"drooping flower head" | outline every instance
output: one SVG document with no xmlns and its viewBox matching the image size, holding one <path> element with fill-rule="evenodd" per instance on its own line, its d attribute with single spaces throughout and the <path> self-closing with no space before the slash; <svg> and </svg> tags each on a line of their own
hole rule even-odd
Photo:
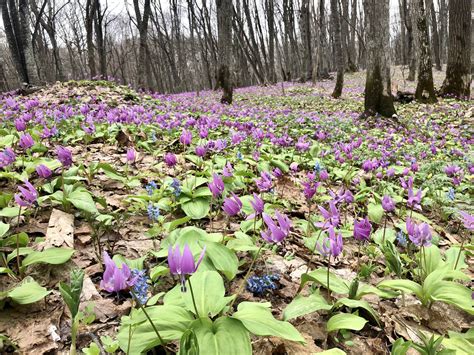
<svg viewBox="0 0 474 355">
<path fill-rule="evenodd" d="M 232 197 L 224 199 L 224 200 L 222 208 L 224 212 L 230 216 L 233 216 L 237 215 L 240 211 L 242 207 L 242 203 L 238 196 L 237 196 L 233 193 L 232 192 Z"/>
<path fill-rule="evenodd" d="M 24 181 L 24 186 L 18 186 L 19 193 L 14 194 L 14 198 L 17 204 L 21 207 L 28 207 L 36 203 L 38 197 L 38 193 L 34 186 L 27 180 Z"/>
<path fill-rule="evenodd" d="M 100 287 L 108 292 L 118 292 L 123 290 L 127 290 L 134 285 L 137 279 L 137 276 L 133 276 L 130 269 L 126 263 L 122 263 L 121 267 L 118 267 L 115 263 L 110 257 L 107 252 L 103 251 L 103 258 L 105 266 L 105 271 L 103 275 L 103 278 L 100 283 Z"/>
<path fill-rule="evenodd" d="M 29 133 L 26 133 L 22 135 L 19 140 L 19 146 L 24 150 L 26 150 L 32 147 L 34 144 L 35 143 L 32 137 Z"/>
<path fill-rule="evenodd" d="M 247 221 L 248 220 L 255 218 L 263 213 L 264 209 L 264 201 L 255 193 L 253 193 L 253 195 L 254 199 L 250 201 L 250 203 L 254 211 L 255 212 L 251 214 L 247 217 Z"/>
<path fill-rule="evenodd" d="M 61 146 L 57 146 L 56 149 L 57 158 L 65 168 L 67 168 L 71 166 L 73 161 L 72 160 L 72 155 L 71 151 L 66 148 Z"/>
<path fill-rule="evenodd" d="M 324 208 L 320 206 L 318 206 L 319 209 L 321 214 L 325 220 L 325 222 L 321 222 L 314 224 L 317 226 L 321 228 L 328 228 L 331 224 L 331 226 L 336 227 L 339 225 L 340 221 L 340 214 L 336 206 L 336 204 L 334 200 L 330 200 L 332 201 L 329 201 L 329 211 Z"/>
<path fill-rule="evenodd" d="M 393 200 L 391 199 L 389 195 L 384 195 L 382 199 L 382 206 L 385 212 L 391 212 L 395 210 L 395 204 Z"/>
<path fill-rule="evenodd" d="M 272 217 L 265 213 L 262 214 L 263 220 L 266 226 L 267 226 L 267 230 L 261 231 L 261 235 L 263 239 L 270 243 L 277 243 L 281 242 L 284 238 L 288 236 L 290 231 L 291 226 L 291 222 L 287 216 L 278 212 L 276 214 L 277 220 L 277 224 Z"/>
<path fill-rule="evenodd" d="M 208 187 L 211 192 L 214 199 L 218 198 L 223 192 L 225 188 L 225 187 L 224 183 L 222 179 L 218 174 L 214 173 L 213 175 L 213 179 L 209 184 L 208 182 Z"/>
<path fill-rule="evenodd" d="M 359 221 L 355 220 L 354 221 L 354 228 L 353 235 L 356 240 L 361 241 L 369 241 L 372 228 L 372 227 L 368 219 L 368 217 L 367 217 Z"/>
<path fill-rule="evenodd" d="M 136 152 L 134 148 L 129 148 L 127 149 L 126 158 L 128 163 L 133 163 L 136 159 Z"/>
<path fill-rule="evenodd" d="M 328 237 L 324 239 L 322 243 L 317 242 L 316 247 L 320 254 L 325 257 L 331 256 L 336 257 L 342 252 L 343 248 L 343 241 L 341 233 L 336 233 L 333 227 L 331 225 L 328 230 Z"/>
<path fill-rule="evenodd" d="M 225 166 L 224 166 L 222 175 L 226 177 L 231 177 L 233 176 L 233 172 L 234 170 L 232 164 L 228 161 Z"/>
<path fill-rule="evenodd" d="M 271 175 L 267 172 L 266 171 L 262 171 L 260 176 L 262 177 L 260 179 L 256 179 L 255 181 L 258 189 L 263 192 L 269 191 L 272 187 L 272 179 Z"/>
<path fill-rule="evenodd" d="M 192 141 L 192 132 L 188 130 L 183 130 L 181 135 L 180 138 L 180 142 L 184 145 L 190 145 Z"/>
<path fill-rule="evenodd" d="M 169 246 L 168 253 L 168 263 L 170 270 L 171 274 L 180 276 L 181 284 L 181 288 L 182 292 L 186 292 L 185 281 L 186 283 L 186 275 L 190 275 L 194 273 L 198 268 L 204 256 L 206 247 L 203 248 L 197 263 L 195 263 L 193 254 L 190 249 L 188 243 L 184 245 L 183 253 L 181 254 L 179 246 L 176 246 L 173 250 L 172 246 Z"/>
<path fill-rule="evenodd" d="M 468 212 L 463 211 L 459 211 L 459 215 L 460 215 L 465 228 L 471 231 L 473 231 L 474 229 L 474 216 L 467 213 Z"/>
<path fill-rule="evenodd" d="M 406 227 L 409 238 L 415 245 L 419 247 L 423 246 L 426 247 L 431 246 L 432 235 L 428 224 L 426 223 L 417 224 L 413 222 L 411 218 L 407 218 L 406 223 Z"/>
<path fill-rule="evenodd" d="M 8 147 L 1 153 L 0 154 L 0 168 L 6 167 L 7 166 L 11 164 L 16 160 L 16 156 L 13 150 L 9 147 Z"/>
<path fill-rule="evenodd" d="M 195 148 L 195 152 L 198 157 L 204 157 L 206 155 L 207 151 L 205 147 L 203 146 L 198 146 Z"/>
<path fill-rule="evenodd" d="M 36 171 L 39 177 L 40 177 L 44 179 L 48 179 L 52 175 L 52 171 L 46 166 L 43 164 L 41 164 L 36 167 Z"/>
<path fill-rule="evenodd" d="M 177 164 L 177 160 L 176 156 L 172 153 L 166 153 L 164 157 L 164 161 L 167 166 L 171 168 L 172 167 L 173 167 Z"/>
</svg>

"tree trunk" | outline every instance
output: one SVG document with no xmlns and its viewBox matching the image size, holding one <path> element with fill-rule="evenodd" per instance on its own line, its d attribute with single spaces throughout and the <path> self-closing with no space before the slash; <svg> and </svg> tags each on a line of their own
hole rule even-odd
<svg viewBox="0 0 474 355">
<path fill-rule="evenodd" d="M 88 60 L 88 64 L 90 73 L 90 77 L 92 78 L 96 77 L 97 74 L 95 62 L 94 48 L 93 37 L 93 28 L 94 18 L 96 15 L 95 3 L 96 4 L 95 0 L 87 0 L 85 10 L 86 14 L 85 19 L 86 37 Z"/>
<path fill-rule="evenodd" d="M 232 19 L 233 9 L 232 0 L 216 0 L 218 33 L 218 57 L 219 65 L 217 73 L 217 86 L 223 88 L 223 94 L 221 98 L 221 103 L 228 104 L 232 103 L 233 90 L 230 73 L 230 69 L 232 45 Z"/>
<path fill-rule="evenodd" d="M 265 4 L 266 4 L 267 17 L 268 37 L 268 45 L 269 67 L 268 78 L 271 84 L 276 82 L 275 65 L 275 34 L 274 11 L 274 0 L 266 0 Z"/>
<path fill-rule="evenodd" d="M 337 75 L 335 87 L 331 97 L 338 98 L 341 96 L 343 86 L 344 74 L 344 58 L 342 49 L 341 36 L 341 30 L 340 17 L 338 9 L 338 0 L 330 0 L 331 10 L 331 20 L 333 24 L 334 34 L 334 41 L 336 61 L 337 71 Z"/>
<path fill-rule="evenodd" d="M 417 18 L 418 40 L 417 42 L 419 50 L 418 81 L 415 94 L 415 98 L 419 101 L 424 101 L 432 103 L 437 102 L 434 88 L 432 70 L 432 65 L 431 54 L 426 14 L 425 9 L 425 0 L 417 0 L 417 5 L 416 14 Z M 425 91 L 428 96 L 425 96 Z"/>
<path fill-rule="evenodd" d="M 460 98 L 469 98 L 470 94 L 470 85 L 471 81 L 470 64 L 471 36 L 471 9 L 472 3 L 468 0 L 449 0 L 449 31 L 448 58 L 446 76 L 441 89 L 442 96 L 452 96 Z"/>
<path fill-rule="evenodd" d="M 439 37 L 438 26 L 435 9 L 434 4 L 434 0 L 430 0 L 431 4 L 430 9 L 426 8 L 426 13 L 430 12 L 431 14 L 431 23 L 432 43 L 432 47 L 435 65 L 436 70 L 441 70 L 440 47 L 440 42 Z"/>
<path fill-rule="evenodd" d="M 325 19 L 325 0 L 319 0 L 319 16 L 318 20 L 319 34 L 319 39 L 318 62 L 317 75 L 318 79 L 330 79 L 329 71 L 329 67 L 326 55 L 328 49 L 327 44 L 326 30 Z"/>
<path fill-rule="evenodd" d="M 367 66 L 365 92 L 365 100 L 364 104 L 365 108 L 364 116 L 369 116 L 378 113 L 384 116 L 389 117 L 395 113 L 391 91 L 390 68 L 389 31 L 389 0 L 364 0 L 364 7 L 367 18 L 368 25 L 367 32 Z"/>
<path fill-rule="evenodd" d="M 301 38 L 303 49 L 303 69 L 300 81 L 305 82 L 311 80 L 312 72 L 312 61 L 311 36 L 310 15 L 309 0 L 301 0 L 300 17 L 300 24 Z"/>
<path fill-rule="evenodd" d="M 439 0 L 439 15 L 440 29 L 439 33 L 440 41 L 440 51 L 441 63 L 446 63 L 447 53 L 447 21 L 448 17 L 447 10 L 446 0 Z"/>
<path fill-rule="evenodd" d="M 134 7 L 137 25 L 139 33 L 139 52 L 138 56 L 137 65 L 138 87 L 151 89 L 151 80 L 152 78 L 150 70 L 150 65 L 147 53 L 148 25 L 149 19 L 151 12 L 151 5 L 150 0 L 145 0 L 144 4 L 143 17 L 141 13 L 138 0 L 133 0 Z"/>
<path fill-rule="evenodd" d="M 99 58 L 99 68 L 102 79 L 107 79 L 107 68 L 106 53 L 105 40 L 104 29 L 103 25 L 104 13 L 101 11 L 100 0 L 95 0 L 96 15 L 94 19 L 95 30 L 96 36 L 97 50 Z"/>
<path fill-rule="evenodd" d="M 352 71 L 356 71 L 358 70 L 356 57 L 357 57 L 356 50 L 356 36 L 357 14 L 357 0 L 352 0 L 351 17 L 350 35 L 349 42 L 349 47 L 348 51 L 350 60 L 350 64 L 352 67 Z"/>
</svg>

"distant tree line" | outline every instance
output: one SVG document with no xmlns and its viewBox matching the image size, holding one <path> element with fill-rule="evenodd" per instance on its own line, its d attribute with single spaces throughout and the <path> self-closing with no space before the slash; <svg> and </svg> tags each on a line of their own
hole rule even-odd
<svg viewBox="0 0 474 355">
<path fill-rule="evenodd" d="M 224 93 L 221 102 L 232 103 L 232 88 L 258 84 L 270 84 L 280 81 L 317 81 L 331 78 L 330 73 L 335 72 L 334 97 L 339 97 L 343 91 L 344 73 L 367 69 L 366 98 L 366 113 L 378 112 L 388 116 L 394 113 L 391 91 L 390 65 L 403 65 L 407 70 L 407 80 L 417 80 L 416 99 L 435 102 L 438 94 L 469 98 L 472 66 L 471 12 L 474 0 L 398 0 L 398 17 L 394 19 L 388 0 L 123 0 L 119 10 L 106 0 L 0 0 L 0 8 L 3 26 L 0 32 L 0 92 L 26 85 L 34 86 L 63 80 L 112 77 L 125 84 L 166 93 L 222 88 Z M 439 92 L 434 91 L 432 70 L 441 70 L 446 63 L 446 78 Z"/>
</svg>

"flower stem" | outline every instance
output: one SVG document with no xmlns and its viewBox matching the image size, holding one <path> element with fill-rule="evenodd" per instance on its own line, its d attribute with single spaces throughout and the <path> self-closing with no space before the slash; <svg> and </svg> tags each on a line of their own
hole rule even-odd
<svg viewBox="0 0 474 355">
<path fill-rule="evenodd" d="M 387 217 L 385 217 L 384 223 L 384 227 L 382 241 L 382 246 L 384 245 L 385 241 L 385 236 L 387 221 Z"/>
<path fill-rule="evenodd" d="M 193 290 L 191 282 L 189 277 L 188 276 L 188 281 L 191 294 L 191 296 L 193 304 L 197 319 L 199 319 L 200 318 L 199 313 L 197 309 L 197 308 L 196 304 Z"/>
<path fill-rule="evenodd" d="M 160 343 L 164 348 L 165 346 L 165 345 L 164 341 L 159 332 L 154 324 L 152 320 L 146 311 L 144 306 L 141 303 L 132 289 L 130 291 L 136 302 L 140 308 L 143 312 L 147 319 L 151 325 L 157 336 L 160 341 Z"/>
<path fill-rule="evenodd" d="M 328 298 L 332 297 L 331 296 L 331 292 L 329 287 L 330 285 L 330 263 L 331 255 L 329 254 L 328 258 L 327 275 L 327 286 Z"/>
<path fill-rule="evenodd" d="M 454 267 L 454 269 L 455 271 L 458 265 L 458 263 L 460 259 L 461 254 L 463 250 L 464 238 L 461 242 L 459 253 L 458 253 Z"/>
<path fill-rule="evenodd" d="M 20 247 L 19 242 L 19 233 L 17 233 L 16 236 L 16 258 L 18 270 L 21 279 L 22 274 L 20 261 L 19 248 Z M 19 211 L 17 221 L 17 222 L 19 226 L 20 222 L 22 206 L 19 206 Z"/>
<path fill-rule="evenodd" d="M 248 278 L 256 260 L 258 257 L 263 247 L 263 244 L 262 244 L 256 253 L 245 276 L 240 285 L 238 289 L 237 293 L 231 303 L 229 309 L 232 309 L 232 307 L 235 302 L 235 301 L 242 291 L 245 284 Z"/>
<path fill-rule="evenodd" d="M 326 225 L 324 225 L 319 232 L 318 236 L 317 237 L 314 245 L 311 251 L 311 255 L 309 260 L 308 263 L 307 268 L 305 273 L 309 273 L 308 272 L 313 261 L 314 253 L 316 249 L 317 243 L 325 226 Z M 310 223 L 310 221 L 307 222 Z"/>
</svg>

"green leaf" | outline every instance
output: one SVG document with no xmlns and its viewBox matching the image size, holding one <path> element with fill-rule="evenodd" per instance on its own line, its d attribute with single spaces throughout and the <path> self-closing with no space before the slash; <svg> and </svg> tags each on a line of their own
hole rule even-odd
<svg viewBox="0 0 474 355">
<path fill-rule="evenodd" d="M 336 302 L 335 307 L 342 305 L 346 306 L 352 309 L 359 308 L 361 308 L 365 310 L 369 313 L 373 320 L 379 323 L 379 319 L 377 314 L 367 301 L 363 300 L 358 300 L 346 298 L 341 298 L 343 299 L 340 299 Z"/>
<path fill-rule="evenodd" d="M 256 335 L 265 336 L 275 336 L 302 343 L 306 343 L 304 339 L 294 326 L 287 322 L 276 320 L 273 316 L 271 312 L 269 303 L 259 303 L 243 302 L 238 305 L 238 311 L 234 313 L 232 317 L 241 321 L 247 330 Z"/>
<path fill-rule="evenodd" d="M 27 276 L 20 285 L 16 287 L 12 290 L 8 292 L 8 296 L 11 300 L 20 305 L 33 303 L 38 301 L 42 299 L 50 293 L 47 289 L 41 286 L 35 281 L 31 278 Z"/>
<path fill-rule="evenodd" d="M 225 297 L 225 289 L 222 277 L 215 271 L 201 271 L 192 275 L 186 284 L 186 292 L 181 293 L 182 297 L 187 309 L 195 314 L 195 311 L 190 289 L 189 281 L 190 282 L 193 290 L 195 303 L 200 317 L 205 317 L 209 316 L 213 317 L 220 313 L 232 297 Z"/>
<path fill-rule="evenodd" d="M 62 248 L 54 248 L 49 248 L 42 251 L 34 251 L 26 256 L 22 263 L 22 268 L 33 264 L 40 263 L 54 264 L 55 265 L 62 264 L 69 260 L 74 253 L 74 249 Z"/>
<path fill-rule="evenodd" d="M 120 347 L 123 351 L 127 351 L 128 341 L 130 326 L 132 327 L 132 331 L 130 349 L 130 354 L 140 354 L 160 344 L 155 332 L 141 309 L 132 312 L 130 316 L 123 316 L 121 324 L 117 337 Z M 166 305 L 162 306 L 155 306 L 147 307 L 146 311 L 149 316 L 160 333 L 165 342 L 180 339 L 183 333 L 187 330 L 194 319 L 191 313 L 182 307 L 171 305 Z"/>
<path fill-rule="evenodd" d="M 8 231 L 10 227 L 10 225 L 2 222 L 0 222 L 0 238 L 2 238 Z"/>
<path fill-rule="evenodd" d="M 17 217 L 19 213 L 20 209 L 19 207 L 6 207 L 0 210 L 0 217 L 5 217 L 10 218 Z M 24 214 L 25 210 L 26 209 L 22 209 L 22 214 Z"/>
<path fill-rule="evenodd" d="M 467 312 L 472 315 L 474 315 L 474 306 L 472 298 L 472 291 L 468 288 L 458 283 L 450 281 L 439 281 L 436 286 L 432 291 L 430 295 L 431 299 L 437 301 L 441 301 L 455 306 Z"/>
<path fill-rule="evenodd" d="M 207 318 L 201 318 L 193 323 L 192 327 L 195 332 L 198 341 L 200 352 L 201 354 L 212 355 L 252 355 L 252 346 L 251 346 L 249 333 L 240 321 L 229 317 L 221 317 L 213 322 Z"/>
<path fill-rule="evenodd" d="M 368 321 L 361 317 L 354 314 L 346 313 L 340 313 L 331 317 L 328 321 L 326 326 L 328 332 L 330 332 L 342 329 L 346 329 L 358 331 L 362 329 L 367 322 Z"/>
<path fill-rule="evenodd" d="M 330 310 L 332 307 L 332 305 L 328 304 L 326 300 L 320 294 L 314 293 L 306 297 L 299 295 L 293 299 L 291 303 L 284 309 L 283 314 L 283 320 L 287 321 L 304 315 L 312 313 L 319 310 Z"/>
<path fill-rule="evenodd" d="M 440 267 L 442 267 L 444 264 L 443 260 L 442 260 L 440 251 L 437 246 L 433 245 L 429 247 L 424 247 L 424 254 L 421 258 L 421 263 L 426 275 L 428 275 Z M 421 254 L 418 255 L 421 256 Z"/>
<path fill-rule="evenodd" d="M 82 188 L 78 188 L 67 195 L 67 200 L 73 204 L 77 209 L 93 214 L 97 214 L 99 213 L 96 206 L 94 201 L 90 192 Z"/>
<path fill-rule="evenodd" d="M 4 267 L 0 267 L 0 274 L 13 274 L 13 271 L 11 269 Z"/>
<path fill-rule="evenodd" d="M 206 246 L 206 255 L 211 261 L 215 268 L 220 271 L 225 275 L 227 279 L 232 280 L 235 276 L 238 270 L 239 261 L 235 253 L 225 246 L 219 243 L 213 242 L 201 242 L 201 245 Z"/>
<path fill-rule="evenodd" d="M 376 287 L 382 289 L 386 288 L 393 289 L 407 293 L 414 293 L 421 300 L 423 293 L 422 286 L 415 282 L 410 280 L 402 279 L 398 279 L 396 280 L 386 280 L 379 283 Z"/>
<path fill-rule="evenodd" d="M 466 259 L 466 254 L 465 250 L 461 250 L 461 255 L 459 256 L 459 252 L 460 250 L 459 246 L 452 246 L 447 250 L 445 254 L 446 258 L 446 263 L 449 265 L 451 269 L 454 269 L 457 259 L 458 260 L 456 270 L 459 270 L 467 268 L 467 265 L 465 261 Z M 459 257 L 459 261 L 458 259 L 458 255 Z"/>
<path fill-rule="evenodd" d="M 315 270 L 301 276 L 301 281 L 300 288 L 301 290 L 306 283 L 311 281 L 316 282 L 323 286 L 323 287 L 327 287 L 327 268 L 320 268 Z M 337 276 L 331 272 L 329 274 L 329 287 L 331 291 L 340 294 L 348 294 L 349 290 L 349 287 L 347 282 L 341 279 Z"/>
<path fill-rule="evenodd" d="M 153 282 L 154 282 L 160 277 L 169 274 L 169 268 L 162 265 L 157 265 L 150 270 L 150 277 Z"/>
<path fill-rule="evenodd" d="M 82 352 L 87 355 L 98 355 L 100 354 L 100 350 L 98 346 L 95 342 L 91 342 L 89 346 L 82 349 Z"/>
<path fill-rule="evenodd" d="M 371 203 L 368 206 L 368 216 L 370 221 L 379 224 L 382 220 L 384 213 L 384 212 L 383 208 L 381 204 L 377 204 Z"/>
<path fill-rule="evenodd" d="M 182 209 L 185 214 L 193 219 L 201 219 L 207 216 L 210 210 L 210 200 L 207 198 L 197 198 L 190 201 L 181 204 Z"/>
</svg>

